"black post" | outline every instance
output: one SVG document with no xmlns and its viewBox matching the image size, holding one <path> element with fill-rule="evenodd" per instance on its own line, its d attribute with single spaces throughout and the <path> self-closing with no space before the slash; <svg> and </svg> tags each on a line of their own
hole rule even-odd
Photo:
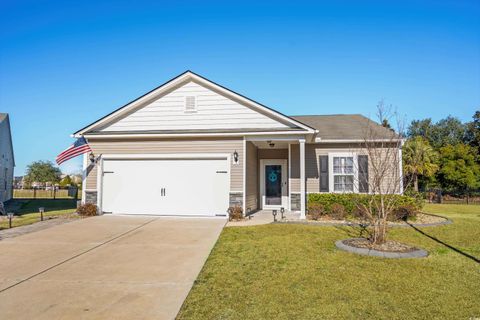
<svg viewBox="0 0 480 320">
<path fill-rule="evenodd" d="M 44 216 L 43 216 L 45 209 L 44 207 L 39 207 L 40 217 L 42 222 L 44 220 Z"/>
<path fill-rule="evenodd" d="M 36 189 L 35 186 L 33 190 L 34 192 L 33 191 L 34 195 L 33 198 L 36 199 Z"/>
<path fill-rule="evenodd" d="M 53 186 L 53 199 L 56 199 L 56 188 L 57 187 Z"/>
</svg>

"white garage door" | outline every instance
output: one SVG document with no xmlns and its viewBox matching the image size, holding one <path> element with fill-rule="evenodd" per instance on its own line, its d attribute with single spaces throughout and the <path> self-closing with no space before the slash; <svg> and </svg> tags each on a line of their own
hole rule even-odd
<svg viewBox="0 0 480 320">
<path fill-rule="evenodd" d="M 123 214 L 181 215 L 199 215 L 206 216 L 225 215 L 229 202 L 229 173 L 227 159 L 208 159 L 194 160 L 190 159 L 140 160 L 103 160 L 103 185 L 102 208 L 104 212 Z"/>
</svg>

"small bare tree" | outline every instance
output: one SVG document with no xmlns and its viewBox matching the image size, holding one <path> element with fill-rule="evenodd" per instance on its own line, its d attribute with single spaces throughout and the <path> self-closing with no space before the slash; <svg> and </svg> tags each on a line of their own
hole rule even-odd
<svg viewBox="0 0 480 320">
<path fill-rule="evenodd" d="M 365 168 L 365 164 L 357 163 L 358 181 L 358 185 L 362 192 L 366 192 L 372 196 L 365 198 L 356 198 L 356 204 L 363 218 L 368 221 L 368 226 L 369 240 L 374 244 L 381 244 L 386 241 L 388 220 L 393 213 L 397 205 L 398 198 L 391 195 L 402 193 L 407 181 L 404 181 L 402 170 L 401 148 L 403 144 L 402 134 L 403 130 L 403 123 L 399 118 L 396 112 L 393 111 L 391 106 L 386 106 L 382 100 L 377 107 L 377 116 L 380 123 L 393 123 L 393 120 L 397 125 L 397 130 L 382 126 L 370 120 L 365 127 L 361 145 L 357 151 L 359 155 L 363 155 L 368 157 L 367 168 Z"/>
</svg>

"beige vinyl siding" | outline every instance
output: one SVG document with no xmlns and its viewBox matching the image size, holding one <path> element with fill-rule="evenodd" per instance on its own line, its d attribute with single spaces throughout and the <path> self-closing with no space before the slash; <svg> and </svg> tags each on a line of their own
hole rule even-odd
<svg viewBox="0 0 480 320">
<path fill-rule="evenodd" d="M 382 193 L 400 193 L 400 187 L 399 183 L 400 179 L 400 174 L 398 164 L 392 163 L 387 166 L 384 179 L 383 179 L 381 187 L 382 189 Z M 378 159 L 378 163 L 382 163 L 384 164 L 390 160 L 398 161 L 399 159 L 398 148 L 383 148 L 381 149 L 376 149 L 371 156 L 373 159 L 373 161 L 369 161 L 369 173 L 371 178 L 372 173 L 374 169 L 372 167 L 376 159 Z"/>
<path fill-rule="evenodd" d="M 288 159 L 288 149 L 259 149 L 258 152 L 258 158 L 261 159 Z"/>
<path fill-rule="evenodd" d="M 300 165 L 299 156 L 299 145 L 297 144 L 293 144 L 291 145 L 290 154 L 290 162 L 291 160 L 290 167 L 291 172 L 290 181 L 290 188 L 291 188 L 290 192 L 293 193 L 300 193 L 300 168 L 299 163 Z M 306 170 L 306 172 L 309 166 L 308 162 L 307 161 Z"/>
<path fill-rule="evenodd" d="M 246 146 L 246 204 L 245 208 L 251 208 L 252 211 L 258 209 L 258 165 L 257 161 L 258 151 L 257 147 L 251 142 L 247 141 Z"/>
<path fill-rule="evenodd" d="M 350 152 L 363 153 L 358 144 L 339 144 L 329 143 L 327 144 L 306 144 L 305 151 L 305 158 L 306 164 L 305 168 L 306 174 L 306 193 L 314 193 L 319 192 L 319 155 L 327 155 L 330 153 L 341 153 Z M 300 193 L 300 181 L 299 158 L 299 144 L 295 145 L 291 145 L 291 193 Z M 399 180 L 392 175 L 384 180 L 385 187 L 393 182 Z M 372 172 L 371 165 L 372 159 L 369 159 L 369 172 Z"/>
<path fill-rule="evenodd" d="M 85 185 L 86 190 L 96 190 L 97 180 L 97 166 L 93 165 L 91 165 L 91 166 L 87 168 L 86 183 L 86 187 Z"/>
<path fill-rule="evenodd" d="M 116 139 L 105 139 L 101 140 L 93 139 L 89 139 L 89 144 L 95 155 L 108 154 L 156 154 L 209 153 L 216 153 L 233 154 L 236 150 L 239 155 L 239 164 L 231 164 L 231 168 L 230 191 L 243 191 L 243 138 L 227 139 L 215 138 L 217 139 L 171 139 L 167 140 L 149 139 L 138 140 Z M 96 177 L 96 168 L 87 175 L 86 184 L 88 189 L 96 189 L 97 180 Z"/>
<path fill-rule="evenodd" d="M 260 128 L 289 128 L 288 126 L 263 114 L 218 93 L 195 82 L 190 81 L 130 114 L 104 127 L 101 131 L 107 132 L 118 131 L 172 130 L 233 129 Z M 196 110 L 185 112 L 185 105 L 186 97 L 194 97 L 196 104 Z"/>
</svg>

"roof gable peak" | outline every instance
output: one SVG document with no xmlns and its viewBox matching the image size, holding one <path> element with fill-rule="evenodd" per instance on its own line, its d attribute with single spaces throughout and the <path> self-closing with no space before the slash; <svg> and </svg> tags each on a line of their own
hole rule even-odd
<svg viewBox="0 0 480 320">
<path fill-rule="evenodd" d="M 104 127 L 116 119 L 124 116 L 140 107 L 141 107 L 173 89 L 191 81 L 217 92 L 231 99 L 234 99 L 240 103 L 245 105 L 254 110 L 261 112 L 270 117 L 299 128 L 307 133 L 314 133 L 316 130 L 308 126 L 299 121 L 289 117 L 277 111 L 267 107 L 255 101 L 235 92 L 212 81 L 197 74 L 189 69 L 181 74 L 134 100 L 119 108 L 111 113 L 87 126 L 74 133 L 74 136 L 79 137 L 100 127 Z"/>
</svg>

